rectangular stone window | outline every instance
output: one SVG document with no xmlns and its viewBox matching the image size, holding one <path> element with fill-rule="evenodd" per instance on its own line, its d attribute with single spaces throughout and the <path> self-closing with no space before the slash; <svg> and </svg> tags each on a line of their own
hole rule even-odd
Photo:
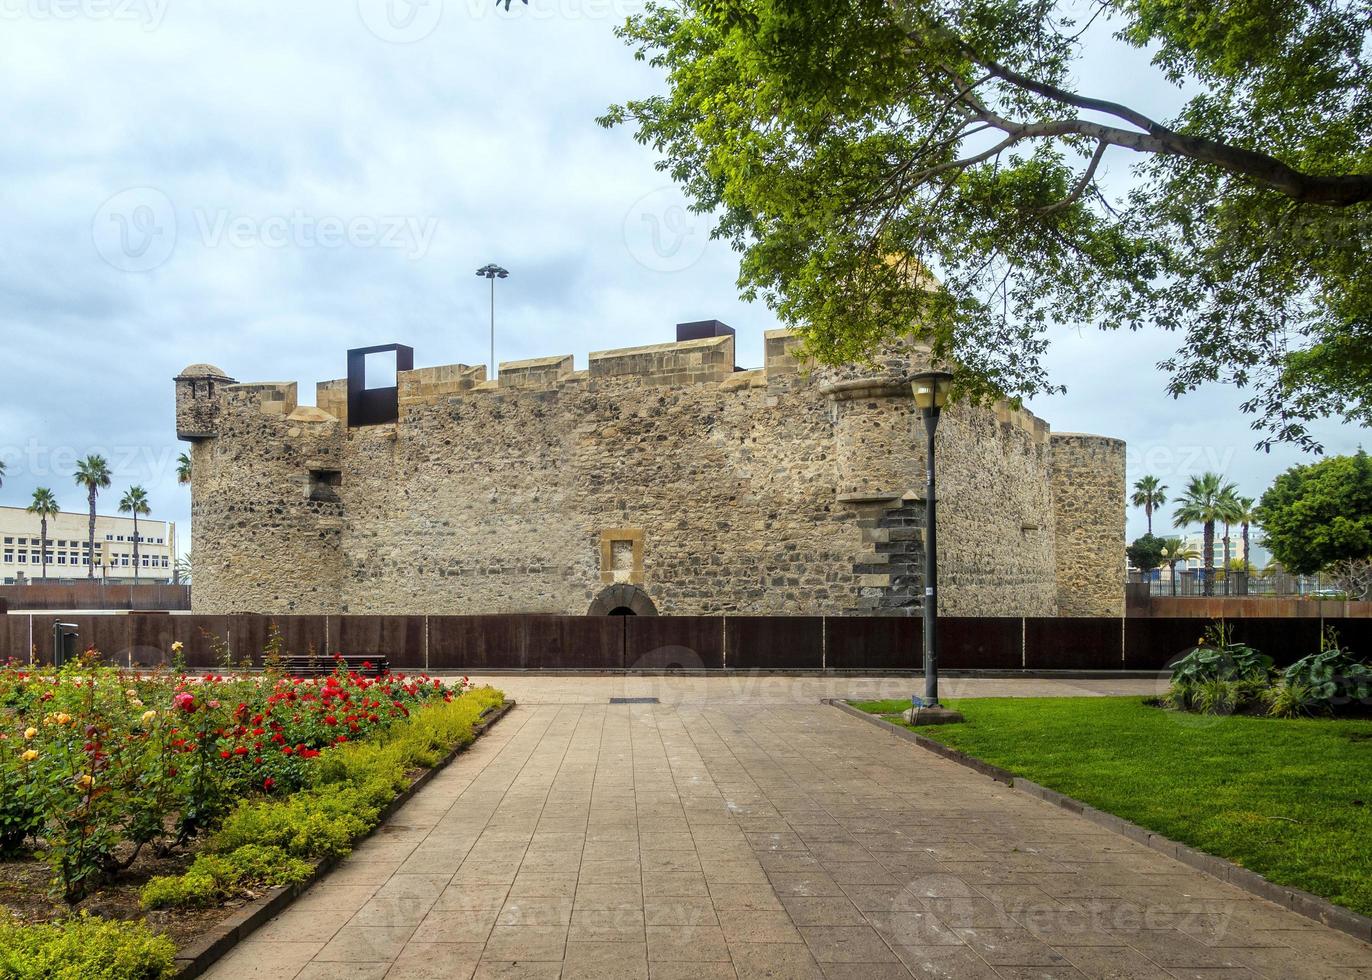
<svg viewBox="0 0 1372 980">
<path fill-rule="evenodd" d="M 604 584 L 626 584 L 641 585 L 644 580 L 643 562 L 644 546 L 644 533 L 641 529 L 618 528 L 603 531 L 601 535 L 601 579 Z"/>
<path fill-rule="evenodd" d="M 326 502 L 338 502 L 340 498 L 337 493 L 337 489 L 342 483 L 342 474 L 340 470 L 317 469 L 311 469 L 309 499 L 313 501 Z"/>
</svg>

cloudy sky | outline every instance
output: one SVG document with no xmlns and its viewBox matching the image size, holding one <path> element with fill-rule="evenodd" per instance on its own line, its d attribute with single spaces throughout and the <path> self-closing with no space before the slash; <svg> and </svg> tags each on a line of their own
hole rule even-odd
<svg viewBox="0 0 1372 980">
<path fill-rule="evenodd" d="M 670 339 L 674 322 L 717 316 L 740 330 L 740 364 L 760 365 L 762 331 L 775 325 L 767 309 L 736 298 L 736 255 L 709 238 L 628 131 L 603 131 L 592 121 L 608 104 L 652 91 L 661 81 L 611 34 L 631 0 L 534 0 L 506 11 L 476 0 L 242 0 L 227 5 L 172 0 L 0 0 L 0 209 L 0 333 L 0 453 L 10 468 L 0 503 L 26 504 L 34 485 L 53 487 L 65 509 L 84 506 L 70 475 L 78 455 L 102 450 L 115 466 L 116 486 L 146 485 L 159 518 L 189 522 L 188 494 L 176 486 L 171 377 L 190 362 L 211 361 L 241 380 L 298 380 L 306 403 L 316 381 L 342 376 L 347 347 L 400 341 L 415 346 L 419 365 L 486 360 L 488 294 L 473 270 L 495 260 L 513 273 L 498 286 L 499 360 L 573 352 L 583 368 L 587 351 Z M 1176 488 L 1192 473 L 1218 468 L 1254 496 L 1300 455 L 1290 449 L 1258 454 L 1236 391 L 1220 388 L 1172 402 L 1154 365 L 1172 349 L 1166 335 L 1106 335 L 1065 323 L 1057 334 L 1050 364 L 1069 393 L 1030 406 L 1056 429 L 1115 435 L 1130 443 L 1130 479 L 1151 471 Z M 1081 66 L 1081 88 L 1165 115 L 1178 101 L 1140 56 L 1105 43 Z M 1353 450 L 1363 434 L 1330 425 L 1319 430 L 1330 452 Z M 1127 158 L 1107 156 L 1112 187 L 1127 180 Z M 1131 535 L 1142 532 L 1142 516 L 1131 514 Z"/>
</svg>

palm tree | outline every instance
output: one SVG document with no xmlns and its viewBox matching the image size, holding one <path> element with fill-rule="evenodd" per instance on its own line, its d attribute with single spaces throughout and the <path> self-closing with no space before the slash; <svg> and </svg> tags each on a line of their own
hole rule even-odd
<svg viewBox="0 0 1372 980">
<path fill-rule="evenodd" d="M 1179 537 L 1171 537 L 1163 540 L 1162 555 L 1169 568 L 1169 575 L 1172 585 L 1172 594 L 1176 596 L 1176 579 L 1175 567 L 1177 563 L 1198 558 L 1199 554 L 1193 549 L 1187 548 L 1184 539 Z"/>
<path fill-rule="evenodd" d="M 1246 581 L 1249 577 L 1251 572 L 1250 565 L 1250 528 L 1256 518 L 1256 507 L 1254 498 L 1240 496 L 1237 500 L 1238 508 L 1234 518 L 1241 526 L 1241 539 L 1243 547 L 1243 570 Z"/>
<path fill-rule="evenodd" d="M 1224 483 L 1221 474 L 1205 473 L 1200 476 L 1191 478 L 1182 497 L 1176 501 L 1179 505 L 1174 514 L 1173 520 L 1180 526 L 1199 524 L 1203 527 L 1204 594 L 1211 597 L 1214 593 L 1214 557 L 1215 527 L 1217 522 L 1230 522 L 1235 509 L 1236 485 Z"/>
<path fill-rule="evenodd" d="M 175 566 L 178 573 L 178 582 L 193 583 L 193 556 L 191 552 L 187 552 L 184 556 L 176 559 Z"/>
<path fill-rule="evenodd" d="M 138 523 L 138 517 L 150 514 L 150 507 L 145 489 L 140 486 L 132 486 L 122 497 L 119 506 L 119 512 L 132 514 L 134 523 L 133 548 L 134 580 L 137 585 L 140 572 L 140 537 Z"/>
<path fill-rule="evenodd" d="M 1222 496 L 1222 512 L 1219 516 L 1219 520 L 1223 523 L 1224 531 L 1222 539 L 1223 547 L 1223 566 L 1226 596 L 1231 593 L 1231 525 L 1237 522 L 1241 506 L 1236 486 L 1231 484 L 1226 489 Z"/>
<path fill-rule="evenodd" d="M 192 464 L 191 459 L 187 453 L 183 452 L 178 456 L 177 465 L 177 479 L 179 484 L 184 485 L 190 484 L 192 477 Z"/>
<path fill-rule="evenodd" d="M 2 458 L 0 460 L 0 487 L 3 487 L 4 481 L 4 477 L 6 473 L 6 465 Z"/>
<path fill-rule="evenodd" d="M 88 494 L 89 512 L 89 553 L 88 578 L 94 580 L 94 571 L 97 561 L 95 545 L 96 505 L 99 490 L 107 488 L 111 485 L 111 476 L 107 462 L 102 455 L 92 454 L 79 462 L 74 478 L 76 483 L 85 488 Z"/>
<path fill-rule="evenodd" d="M 46 571 L 48 560 L 48 519 L 58 514 L 60 510 L 55 497 L 49 488 L 38 488 L 33 491 L 33 497 L 27 511 L 40 517 L 41 538 L 40 536 L 42 579 L 47 579 Z"/>
<path fill-rule="evenodd" d="M 1147 519 L 1149 536 L 1153 533 L 1152 517 L 1155 510 L 1161 507 L 1167 500 L 1165 492 L 1168 488 L 1160 483 L 1157 477 L 1149 475 L 1141 478 L 1134 484 L 1134 491 L 1131 498 L 1131 505 L 1144 508 Z"/>
</svg>

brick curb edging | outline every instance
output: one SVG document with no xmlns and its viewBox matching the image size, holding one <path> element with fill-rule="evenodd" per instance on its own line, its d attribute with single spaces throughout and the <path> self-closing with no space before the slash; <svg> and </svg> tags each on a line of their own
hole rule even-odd
<svg viewBox="0 0 1372 980">
<path fill-rule="evenodd" d="M 1372 942 L 1372 919 L 1337 905 L 1306 891 L 1274 883 L 1250 870 L 1179 843 L 1119 817 L 1052 790 L 875 715 L 863 711 L 840 699 L 822 699 L 826 703 L 945 758 L 985 775 L 1014 789 L 1084 818 L 1095 824 L 1148 847 L 1214 878 L 1365 942 Z"/>
<path fill-rule="evenodd" d="M 345 858 L 320 861 L 308 878 L 300 882 L 271 889 L 260 898 L 251 902 L 216 924 L 196 942 L 178 951 L 175 961 L 177 980 L 189 980 L 200 975 L 258 928 L 285 910 L 293 901 L 330 872 Z M 451 763 L 492 726 L 514 708 L 516 701 L 508 698 L 502 705 L 487 710 L 473 727 L 474 741 L 458 746 L 432 767 L 423 771 L 382 810 L 374 827 L 354 842 L 354 846 L 372 835 L 424 786 Z"/>
</svg>

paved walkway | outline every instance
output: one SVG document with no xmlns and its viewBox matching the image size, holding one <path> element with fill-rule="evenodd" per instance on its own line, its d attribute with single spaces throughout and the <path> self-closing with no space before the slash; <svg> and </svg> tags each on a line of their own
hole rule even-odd
<svg viewBox="0 0 1372 980">
<path fill-rule="evenodd" d="M 313 890 L 215 967 L 215 978 L 628 978 L 632 980 L 791 978 L 1326 978 L 1372 977 L 1372 948 L 1252 897 L 1062 811 L 1004 787 L 824 705 L 609 705 L 603 704 L 519 706 Z"/>
<path fill-rule="evenodd" d="M 663 704 L 813 704 L 825 698 L 904 698 L 923 691 L 923 677 L 808 676 L 746 673 L 709 676 L 653 675 L 552 675 L 539 672 L 472 676 L 473 683 L 494 685 L 522 703 L 605 704 L 612 697 L 658 697 Z M 1037 678 L 940 678 L 940 694 L 942 698 L 1025 696 L 1151 695 L 1166 692 L 1168 680 L 1105 677 L 1077 679 Z"/>
</svg>

